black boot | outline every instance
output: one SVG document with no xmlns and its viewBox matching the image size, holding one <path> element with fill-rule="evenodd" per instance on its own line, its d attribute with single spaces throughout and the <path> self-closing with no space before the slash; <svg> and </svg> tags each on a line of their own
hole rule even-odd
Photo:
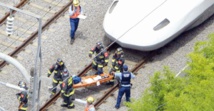
<svg viewBox="0 0 214 111">
<path fill-rule="evenodd" d="M 71 39 L 70 44 L 73 44 L 74 43 L 74 39 L 75 38 Z"/>
<path fill-rule="evenodd" d="M 66 104 L 61 104 L 61 107 L 68 107 L 68 105 Z"/>
<path fill-rule="evenodd" d="M 75 105 L 71 106 L 67 106 L 68 110 L 69 109 L 75 108 Z"/>
</svg>

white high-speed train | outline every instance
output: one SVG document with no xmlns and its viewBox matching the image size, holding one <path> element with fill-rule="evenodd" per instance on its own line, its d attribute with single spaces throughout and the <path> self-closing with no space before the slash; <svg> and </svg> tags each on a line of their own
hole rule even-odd
<svg viewBox="0 0 214 111">
<path fill-rule="evenodd" d="M 107 11 L 105 15 L 103 23 L 103 27 L 107 37 L 112 41 L 116 42 L 123 47 L 133 49 L 144 51 L 149 51 L 157 49 L 165 45 L 176 37 L 183 32 L 195 27 L 200 24 L 211 16 L 214 12 L 214 0 L 114 0 Z"/>
</svg>

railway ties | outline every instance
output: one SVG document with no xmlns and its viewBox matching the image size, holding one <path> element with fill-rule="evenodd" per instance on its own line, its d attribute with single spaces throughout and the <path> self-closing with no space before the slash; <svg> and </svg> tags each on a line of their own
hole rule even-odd
<svg viewBox="0 0 214 111">
<path fill-rule="evenodd" d="M 9 11 L 5 11 L 5 16 L 2 18 L 0 18 L 0 24 L 2 24 L 7 18 L 10 14 L 10 12 Z M 21 0 L 18 4 L 13 7 L 20 8 L 25 5 L 25 3 L 28 1 L 26 0 Z M 15 13 L 15 11 L 12 12 Z M 8 4 L 8 1 L 7 2 Z"/>
<path fill-rule="evenodd" d="M 60 91 L 58 92 L 48 101 L 38 110 L 40 111 L 47 111 L 50 106 L 55 103 L 60 96 Z M 84 69 L 80 71 L 79 71 L 77 76 L 80 77 L 84 76 L 92 67 L 92 63 L 91 63 L 87 65 L 86 65 Z"/>
<path fill-rule="evenodd" d="M 31 43 L 35 44 L 33 43 L 36 43 L 32 41 L 37 37 L 38 32 L 36 31 L 38 30 L 27 30 L 30 32 L 25 34 L 28 35 L 31 33 L 32 33 L 31 37 L 36 37 L 33 39 L 34 38 L 30 38 L 30 36 L 24 36 L 26 37 L 21 36 L 19 37 L 20 34 L 16 35 L 17 34 L 13 35 L 7 36 L 9 38 L 13 37 L 14 38 L 19 38 L 16 40 L 20 42 L 24 44 L 20 45 L 24 47 L 23 48 L 27 46 Z M 64 12 L 60 13 L 57 12 L 59 12 L 58 10 L 55 14 L 51 13 L 52 14 L 57 18 L 51 19 L 52 18 L 51 15 L 48 19 L 46 16 L 47 20 L 46 18 L 43 23 L 44 24 L 42 28 L 43 30 L 43 31 L 49 27 L 51 23 L 54 23 L 55 19 L 56 19 L 62 15 L 63 13 Z M 31 22 L 26 22 L 27 20 L 26 19 L 15 15 L 16 19 L 17 18 L 23 19 L 23 22 L 29 25 L 34 25 L 30 23 L 33 23 Z M 23 49 L 18 49 L 20 50 L 18 51 L 14 51 L 14 54 L 13 52 L 9 55 L 12 55 L 14 58 L 19 52 L 20 51 L 23 51 Z M 67 7 L 68 9 L 69 3 L 68 5 L 66 4 L 64 8 L 60 9 L 60 11 L 64 11 L 65 13 L 66 9 Z M 21 40 L 18 40 L 21 39 L 23 40 L 24 38 L 24 41 L 28 41 L 28 43 L 24 43 L 23 41 L 21 42 Z M 19 33 L 21 33 L 24 31 L 19 30 Z M 43 0 L 46 1 L 51 1 L 49 0 Z M 6 30 L 2 30 L 0 31 L 4 31 Z M 47 37 L 49 36 L 45 36 L 43 37 Z M 33 7 L 36 9 L 38 8 Z M 22 8 L 25 9 L 25 8 L 26 7 Z"/>
<path fill-rule="evenodd" d="M 115 85 L 106 92 L 102 97 L 97 100 L 95 104 L 94 104 L 96 109 L 99 109 L 99 106 L 107 100 L 114 92 L 118 90 L 119 86 L 119 82 L 117 81 Z M 126 61 L 125 64 L 134 65 L 134 66 L 130 71 L 135 74 L 137 74 L 137 71 L 141 69 L 150 58 L 154 56 L 154 54 L 152 53 L 146 56 L 147 57 L 142 58 L 142 60 L 137 63 L 133 64 L 135 63 L 131 61 Z"/>
<path fill-rule="evenodd" d="M 37 41 L 33 41 L 38 38 L 38 23 L 37 19 L 28 16 L 23 14 L 23 13 L 13 11 L 14 21 L 14 25 L 13 30 L 14 28 L 14 32 L 12 35 L 8 35 L 5 30 L 6 30 L 6 22 L 7 18 L 9 14 L 10 13 L 4 14 L 5 13 L 10 11 L 8 10 L 4 12 L 3 11 L 3 16 L 1 16 L 0 21 L 0 46 L 1 46 L 0 50 L 1 52 L 9 55 L 10 56 L 19 60 L 25 60 L 26 57 L 22 55 L 27 55 L 19 52 L 24 52 L 28 54 L 28 55 L 32 55 L 32 50 L 24 49 L 28 46 L 33 46 L 33 47 L 37 46 Z M 61 14 L 65 13 L 72 2 L 71 1 L 67 1 L 62 3 L 58 3 L 59 7 L 57 8 L 50 8 L 50 10 L 55 9 L 55 10 L 50 12 L 54 12 L 55 13 L 50 13 L 47 11 L 44 12 L 44 15 L 40 15 L 43 11 L 38 9 L 32 6 L 28 7 L 30 5 L 25 3 L 26 0 L 22 0 L 22 5 L 17 6 L 17 7 L 30 12 L 34 10 L 34 12 L 41 12 L 37 14 L 43 17 L 42 33 L 44 31 L 59 18 L 60 18 Z M 11 74 L 8 74 L 10 70 L 14 70 L 14 66 L 11 67 L 11 65 L 7 65 L 8 63 L 4 61 L 0 60 L 0 67 L 1 71 L 0 72 L 1 76 L 4 76 L 4 78 L 11 78 Z M 15 80 L 10 81 L 10 79 L 7 79 L 9 80 L 5 82 L 13 83 Z M 50 3 L 46 2 L 43 3 L 49 3 L 48 7 L 52 4 L 50 0 L 46 0 L 46 1 L 50 1 Z M 46 39 L 49 37 L 47 36 L 42 36 L 42 39 Z M 50 7 L 56 7 L 56 5 L 54 5 Z M 51 32 L 53 30 L 50 30 L 50 34 Z M 48 15 L 49 16 L 44 16 L 46 15 Z M 21 80 L 20 77 L 19 80 Z M 47 32 L 49 31 L 48 29 Z"/>
<path fill-rule="evenodd" d="M 94 104 L 95 104 L 96 109 L 100 109 L 99 106 L 106 102 L 108 102 L 108 98 L 113 96 L 117 96 L 118 95 L 113 95 L 114 92 L 118 90 L 119 83 L 117 81 L 114 86 L 109 87 L 105 86 L 106 85 L 88 87 L 84 89 L 76 90 L 77 92 L 78 90 L 77 94 L 74 94 L 78 97 L 76 98 L 83 98 L 88 96 L 88 94 L 95 97 L 96 99 L 94 100 L 96 100 Z M 142 60 L 137 62 L 138 63 L 128 60 L 127 59 L 125 63 L 129 65 L 131 65 L 134 67 L 129 71 L 131 71 L 135 74 L 137 74 L 136 72 L 142 68 L 148 60 L 150 60 L 153 55 L 154 57 L 154 54 L 150 54 L 146 56 L 140 59 Z M 60 94 L 57 94 L 52 101 L 51 99 L 43 105 L 40 109 L 40 111 L 43 111 L 55 109 L 57 108 L 55 107 L 58 106 L 57 109 L 59 110 L 58 107 L 61 108 L 60 107 L 58 102 L 57 106 L 56 103 L 53 107 L 52 104 L 53 103 L 57 101 L 56 96 L 58 96 L 57 98 L 61 97 L 60 96 Z M 92 64 L 89 64 L 88 67 L 87 67 L 80 72 L 82 72 L 86 73 L 85 69 L 86 70 L 89 66 L 90 68 Z M 102 96 L 97 96 L 98 92 L 100 94 L 102 94 Z M 107 73 L 107 70 L 104 72 Z M 112 51 L 107 50 L 110 52 Z M 79 74 L 80 78 L 82 75 L 80 76 Z M 117 99 L 114 97 L 113 97 L 113 98 Z M 109 65 L 108 67 L 110 68 Z M 95 95 L 93 94 L 96 93 Z M 111 61 L 110 59 L 109 61 Z M 84 107 L 83 105 L 82 107 Z M 109 64 L 110 66 L 110 63 Z M 103 88 L 104 87 L 106 88 Z M 115 101 L 116 103 L 116 100 Z"/>
<path fill-rule="evenodd" d="M 29 44 L 31 44 L 34 39 L 37 38 L 38 30 L 38 24 L 36 18 L 35 20 L 31 20 L 33 19 L 29 17 L 20 13 L 15 13 L 15 10 L 13 14 L 15 19 L 15 23 L 13 28 L 15 33 L 9 36 L 8 36 L 5 31 L 6 27 L 6 24 L 3 24 L 0 29 L 0 37 L 1 35 L 0 41 L 1 43 L 0 44 L 4 45 L 6 48 L 0 50 L 5 50 L 9 49 L 9 46 L 15 50 L 13 51 L 7 51 L 6 53 L 13 57 L 14 56 L 18 54 L 21 50 Z M 54 8 L 46 9 L 48 8 L 44 6 L 42 7 L 37 5 L 36 2 L 31 1 L 31 3 L 22 2 L 22 5 L 16 6 L 19 8 L 22 6 L 23 6 L 22 8 L 23 10 L 27 10 L 30 12 L 36 12 L 40 15 L 42 13 L 44 14 L 42 15 L 41 15 L 44 20 L 42 29 L 43 31 L 49 27 L 56 19 L 60 17 L 63 12 L 64 14 L 67 8 L 68 10 L 68 5 L 69 7 L 72 2 L 62 3 L 53 2 L 53 3 L 49 0 L 44 0 L 43 2 L 47 4 L 48 4 L 49 7 L 54 7 L 58 6 L 58 8 Z M 0 67 L 3 67 L 5 64 L 5 62 L 1 62 Z M 1 19 L 1 23 L 5 22 L 6 19 Z M 48 37 L 46 36 L 42 36 L 42 39 L 46 39 Z M 2 18 L 7 18 L 8 16 L 7 14 L 6 16 Z M 55 11 L 52 11 L 52 9 L 55 9 Z M 26 5 L 24 7 L 23 4 L 24 4 Z M 32 4 L 31 5 L 31 6 L 28 5 Z M 47 14 L 48 16 L 48 17 L 46 16 Z M 42 2 L 41 0 L 40 3 Z"/>
</svg>

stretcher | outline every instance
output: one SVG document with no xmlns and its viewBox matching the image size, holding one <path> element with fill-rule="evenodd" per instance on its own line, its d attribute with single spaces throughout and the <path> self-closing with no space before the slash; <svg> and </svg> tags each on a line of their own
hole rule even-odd
<svg viewBox="0 0 214 111">
<path fill-rule="evenodd" d="M 93 75 L 81 77 L 81 82 L 78 83 L 73 85 L 73 88 L 78 88 L 91 86 L 95 86 L 95 85 L 99 86 L 100 84 L 108 82 L 114 78 L 114 75 L 110 74 L 101 74 L 99 75 Z"/>
</svg>

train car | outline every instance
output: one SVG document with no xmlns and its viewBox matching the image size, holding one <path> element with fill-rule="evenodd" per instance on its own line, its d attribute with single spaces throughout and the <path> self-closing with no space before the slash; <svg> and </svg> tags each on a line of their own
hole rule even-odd
<svg viewBox="0 0 214 111">
<path fill-rule="evenodd" d="M 213 15 L 214 11 L 214 0 L 114 0 L 108 9 L 104 17 L 103 26 L 107 39 L 117 43 L 121 46 L 127 48 L 143 51 L 150 51 L 155 50 L 165 45 L 171 41 L 176 37 L 183 32 L 193 28 L 197 26 Z"/>
</svg>

